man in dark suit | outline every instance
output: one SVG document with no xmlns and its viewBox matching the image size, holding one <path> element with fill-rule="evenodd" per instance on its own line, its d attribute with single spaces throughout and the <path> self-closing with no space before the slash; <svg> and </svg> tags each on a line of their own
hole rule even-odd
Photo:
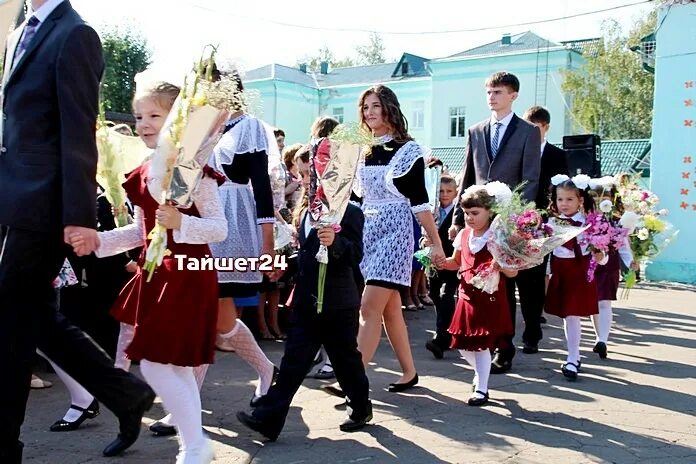
<svg viewBox="0 0 696 464">
<path fill-rule="evenodd" d="M 436 322 L 436 334 L 434 338 L 425 343 L 426 349 L 431 352 L 436 359 L 442 359 L 445 351 L 450 350 L 451 336 L 448 331 L 455 308 L 455 300 L 459 281 L 456 271 L 438 270 L 430 276 L 430 296 L 435 305 L 437 315 Z M 438 233 L 442 243 L 445 256 L 451 257 L 453 253 L 453 245 L 447 233 L 452 224 L 455 210 L 455 201 L 457 197 L 457 185 L 455 179 L 448 175 L 442 175 L 440 183 L 438 218 L 437 217 Z"/>
<path fill-rule="evenodd" d="M 0 425 L 0 463 L 21 463 L 22 444 L 19 440 L 29 390 L 30 364 L 37 346 L 111 410 L 120 420 L 120 434 L 103 452 L 108 456 L 118 454 L 136 441 L 139 432 L 141 419 L 154 400 L 154 392 L 137 377 L 114 368 L 111 359 L 86 336 L 59 313 L 52 282 L 63 263 L 70 234 L 79 233 L 87 238 L 85 246 L 74 251 L 79 255 L 87 255 L 97 247 L 95 195 L 97 155 L 95 137 L 99 82 L 104 66 L 100 41 L 95 31 L 84 22 L 66 0 L 33 0 L 30 18 L 9 36 L 4 57 L 0 143 L 0 356 L 8 372 L 0 384 L 0 410 L 4 412 Z"/>
<path fill-rule="evenodd" d="M 512 110 L 513 102 L 517 99 L 520 86 L 519 81 L 515 75 L 503 71 L 494 74 L 487 79 L 485 84 L 488 104 L 491 111 L 491 117 L 469 128 L 460 198 L 466 188 L 472 185 L 483 185 L 492 181 L 501 181 L 514 188 L 523 182 L 522 194 L 525 199 L 532 201 L 536 200 L 540 170 L 540 132 L 535 126 L 516 116 Z M 512 341 L 514 335 L 500 340 L 493 361 L 491 372 L 496 374 L 510 370 L 515 351 Z M 514 329 L 516 315 L 515 279 L 507 279 L 508 298 L 510 303 L 510 311 Z M 457 208 L 454 225 L 450 230 L 450 237 L 453 237 L 464 224 L 463 212 L 461 208 Z M 530 327 L 535 333 L 540 321 L 536 320 L 525 321 L 525 325 Z M 520 293 L 524 292 L 524 283 L 520 280 Z"/>
</svg>

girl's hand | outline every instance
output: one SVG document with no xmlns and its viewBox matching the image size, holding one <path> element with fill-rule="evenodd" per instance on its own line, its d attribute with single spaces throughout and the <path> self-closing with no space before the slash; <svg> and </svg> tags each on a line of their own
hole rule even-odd
<svg viewBox="0 0 696 464">
<path fill-rule="evenodd" d="M 335 239 L 335 233 L 332 227 L 324 227 L 318 230 L 318 236 L 321 245 L 328 246 L 332 245 Z"/>
<path fill-rule="evenodd" d="M 456 226 L 457 225 L 452 225 L 448 230 L 448 235 L 450 240 L 453 241 L 456 237 L 459 231 L 460 231 L 460 227 Z"/>
<path fill-rule="evenodd" d="M 136 272 L 138 267 L 137 262 L 136 262 L 132 260 L 125 265 L 125 270 L 130 273 L 134 273 Z"/>
<path fill-rule="evenodd" d="M 159 206 L 156 212 L 156 218 L 158 223 L 164 227 L 168 229 L 179 230 L 181 226 L 182 216 L 181 212 L 173 206 L 164 204 Z"/>
<path fill-rule="evenodd" d="M 421 241 L 420 245 L 423 247 L 428 247 L 432 245 L 432 243 L 429 238 L 425 235 L 419 240 Z"/>
<path fill-rule="evenodd" d="M 601 263 L 605 258 L 605 254 L 604 253 L 600 251 L 595 251 L 597 252 L 593 252 L 593 256 L 595 260 L 597 263 Z"/>
</svg>

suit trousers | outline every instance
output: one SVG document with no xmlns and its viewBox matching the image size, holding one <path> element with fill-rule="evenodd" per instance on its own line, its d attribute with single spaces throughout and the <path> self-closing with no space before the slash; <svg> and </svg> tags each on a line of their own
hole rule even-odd
<svg viewBox="0 0 696 464">
<path fill-rule="evenodd" d="M 139 405 L 152 391 L 148 385 L 133 375 L 115 368 L 109 356 L 86 335 L 57 311 L 57 294 L 52 284 L 63 263 L 66 249 L 60 229 L 38 232 L 0 226 L 0 357 L 4 362 L 9 375 L 0 383 L 0 409 L 4 415 L 0 425 L 0 462 L 6 462 L 3 457 L 15 455 L 21 445 L 19 438 L 21 425 L 24 419 L 30 385 L 31 365 L 37 347 L 91 393 L 117 416 L 123 415 Z"/>
<path fill-rule="evenodd" d="M 451 271 L 439 270 L 430 277 L 430 297 L 435 304 L 436 312 L 436 335 L 433 341 L 440 349 L 445 350 L 449 349 L 451 341 L 451 335 L 448 331 L 455 310 L 457 290 L 459 285 L 459 281 L 456 271 Z"/>
<path fill-rule="evenodd" d="M 359 307 L 341 309 L 324 308 L 322 314 L 317 314 L 315 308 L 294 308 L 291 324 L 277 382 L 271 388 L 258 407 L 254 409 L 253 416 L 266 423 L 278 432 L 282 430 L 293 398 L 311 368 L 313 360 L 321 345 L 325 348 L 339 383 L 346 395 L 348 415 L 357 421 L 364 418 L 368 412 L 369 398 L 369 384 L 363 365 L 361 355 L 357 348 L 357 335 L 359 324 Z"/>
<path fill-rule="evenodd" d="M 497 349 L 505 359 L 511 360 L 515 354 L 515 348 L 513 342 L 516 319 L 516 306 L 515 287 L 519 292 L 521 310 L 525 325 L 522 337 L 523 344 L 537 345 L 543 336 L 540 319 L 542 315 L 545 299 L 545 281 L 546 261 L 538 266 L 519 272 L 515 278 L 506 278 L 507 290 L 511 318 L 513 325 L 513 334 L 500 341 Z"/>
</svg>

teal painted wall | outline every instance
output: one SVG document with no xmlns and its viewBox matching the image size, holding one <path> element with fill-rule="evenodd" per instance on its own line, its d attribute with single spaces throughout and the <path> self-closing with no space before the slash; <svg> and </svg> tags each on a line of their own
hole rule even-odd
<svg viewBox="0 0 696 464">
<path fill-rule="evenodd" d="M 696 3 L 684 5 L 679 4 L 661 8 L 658 22 L 661 26 L 657 32 L 654 107 L 651 167 L 651 188 L 661 199 L 661 206 L 670 210 L 668 218 L 680 232 L 677 240 L 664 251 L 647 269 L 647 277 L 652 280 L 665 280 L 696 284 L 696 248 L 693 243 L 696 232 L 696 20 Z"/>
</svg>

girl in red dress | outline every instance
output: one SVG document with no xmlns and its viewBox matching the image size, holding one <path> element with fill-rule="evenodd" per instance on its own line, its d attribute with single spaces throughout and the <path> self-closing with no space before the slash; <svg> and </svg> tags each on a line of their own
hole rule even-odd
<svg viewBox="0 0 696 464">
<path fill-rule="evenodd" d="M 545 302 L 545 312 L 564 318 L 564 329 L 568 352 L 566 362 L 561 365 L 562 374 L 571 381 L 577 378 L 581 363 L 580 358 L 581 318 L 598 314 L 597 278 L 588 283 L 587 274 L 591 258 L 589 249 L 584 245 L 580 245 L 582 234 L 553 250 L 550 261 L 550 279 Z M 572 179 L 562 176 L 553 187 L 549 209 L 551 216 L 549 223 L 562 223 L 575 226 L 585 225 L 586 217 L 585 212 L 594 211 L 594 202 L 588 191 L 587 176 L 577 176 Z M 601 265 L 606 264 L 606 258 L 602 252 L 595 253 L 595 260 Z"/>
<path fill-rule="evenodd" d="M 128 358 L 140 361 L 141 373 L 161 398 L 177 427 L 181 444 L 181 452 L 178 459 L 182 462 L 208 463 L 213 459 L 212 448 L 202 432 L 201 401 L 194 368 L 212 363 L 215 349 L 218 291 L 216 270 L 209 268 L 197 271 L 189 270 L 187 265 L 191 258 L 198 259 L 212 256 L 207 243 L 223 240 L 227 233 L 227 224 L 217 190 L 219 184 L 224 181 L 224 176 L 206 167 L 201 181 L 193 196 L 194 203 L 189 209 L 178 209 L 169 205 L 161 205 L 150 195 L 147 184 L 151 161 L 147 160 L 130 174 L 123 185 L 135 211 L 133 224 L 99 234 L 99 246 L 95 253 L 100 257 L 110 256 L 138 247 L 143 247 L 135 276 L 123 289 L 112 311 L 118 320 L 134 324 L 133 338 L 125 351 Z M 167 114 L 154 97 L 159 94 L 156 86 L 149 95 L 136 100 L 135 106 L 140 135 L 146 143 L 156 139 L 161 123 L 147 124 L 148 120 L 163 121 Z M 147 282 L 142 269 L 149 240 L 147 236 L 157 222 L 168 229 L 168 248 L 171 252 L 154 273 L 151 281 Z M 79 246 L 79 237 L 71 241 L 73 247 Z"/>
<path fill-rule="evenodd" d="M 451 349 L 459 349 L 461 354 L 475 370 L 474 385 L 474 394 L 467 400 L 470 406 L 481 406 L 489 400 L 488 386 L 491 366 L 490 349 L 495 348 L 497 338 L 511 334 L 512 328 L 504 279 L 500 280 L 498 290 L 490 294 L 476 288 L 471 284 L 471 279 L 480 271 L 490 266 L 494 260 L 486 245 L 489 235 L 488 229 L 495 214 L 491 211 L 496 199 L 487 192 L 485 186 L 475 186 L 467 188 L 462 198 L 461 205 L 464 210 L 467 228 L 461 230 L 453 242 L 454 250 L 452 257 L 448 258 L 443 269 L 460 271 L 459 295 L 455 312 L 449 330 L 452 335 Z M 500 271 L 508 277 L 514 277 L 518 271 Z"/>
</svg>

